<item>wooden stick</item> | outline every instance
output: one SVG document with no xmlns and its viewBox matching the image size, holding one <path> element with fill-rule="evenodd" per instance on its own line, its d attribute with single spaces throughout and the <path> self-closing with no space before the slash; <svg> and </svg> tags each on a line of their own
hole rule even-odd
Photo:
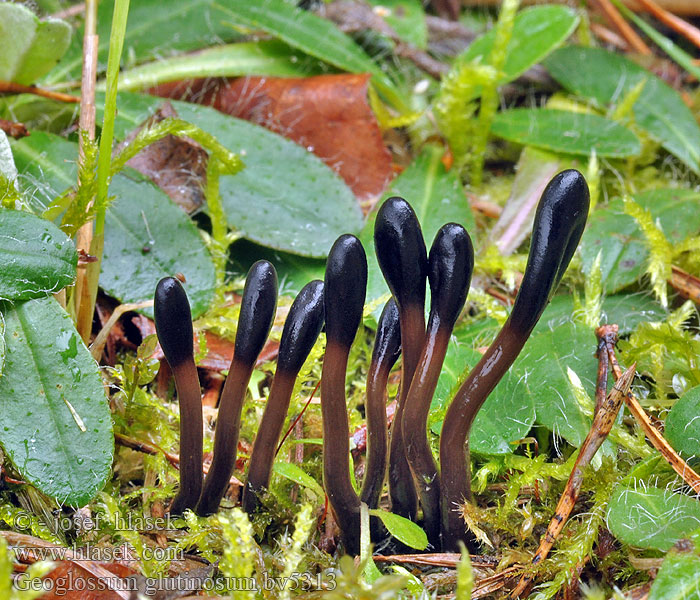
<svg viewBox="0 0 700 600">
<path fill-rule="evenodd" d="M 27 93 L 62 102 L 71 103 L 79 103 L 82 99 L 76 96 L 36 87 L 37 86 L 30 86 L 8 81 L 0 81 L 0 93 L 18 94 L 23 93 Z"/>
<path fill-rule="evenodd" d="M 677 453 L 653 425 L 648 416 L 632 392 L 628 393 L 625 398 L 627 406 L 651 443 L 671 466 L 697 494 L 700 494 L 700 477 Z M 619 379 L 623 373 L 617 361 L 613 344 L 607 344 L 608 354 L 615 378 Z"/>
<path fill-rule="evenodd" d="M 647 56 L 653 54 L 649 47 L 622 16 L 615 6 L 608 0 L 595 0 L 595 2 L 605 15 L 610 22 L 617 30 L 627 42 L 631 48 L 640 54 Z"/>
<path fill-rule="evenodd" d="M 582 444 L 574 466 L 547 530 L 532 561 L 533 566 L 543 561 L 547 556 L 561 532 L 576 503 L 583 481 L 583 470 L 588 465 L 607 437 L 615 421 L 617 415 L 634 377 L 636 368 L 636 362 L 626 370 L 618 379 L 613 389 L 597 410 L 588 434 Z M 534 574 L 530 573 L 522 576 L 518 584 L 511 593 L 512 598 L 527 596 L 534 580 Z"/>
<path fill-rule="evenodd" d="M 700 29 L 691 24 L 658 5 L 654 0 L 637 0 L 645 9 L 661 22 L 669 27 L 687 39 L 697 47 L 700 48 Z"/>
</svg>

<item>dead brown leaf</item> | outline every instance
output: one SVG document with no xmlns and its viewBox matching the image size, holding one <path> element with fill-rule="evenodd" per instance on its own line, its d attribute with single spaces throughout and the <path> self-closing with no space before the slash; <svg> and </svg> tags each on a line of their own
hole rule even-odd
<svg viewBox="0 0 700 600">
<path fill-rule="evenodd" d="M 368 74 L 336 74 L 302 78 L 248 77 L 231 80 L 200 80 L 159 86 L 150 92 L 166 97 L 180 98 L 212 106 L 221 112 L 259 124 L 296 142 L 315 154 L 342 177 L 360 200 L 379 195 L 392 177 L 391 156 L 384 144 L 377 121 L 367 101 Z"/>
</svg>

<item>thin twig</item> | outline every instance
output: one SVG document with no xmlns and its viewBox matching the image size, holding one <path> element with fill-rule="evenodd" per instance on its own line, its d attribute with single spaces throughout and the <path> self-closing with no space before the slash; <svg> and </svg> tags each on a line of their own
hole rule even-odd
<svg viewBox="0 0 700 600">
<path fill-rule="evenodd" d="M 677 16 L 658 5 L 654 0 L 635 0 L 652 14 L 656 18 L 661 22 L 683 36 L 700 49 L 700 29 Z"/>
<path fill-rule="evenodd" d="M 614 423 L 625 396 L 627 395 L 635 374 L 636 363 L 631 366 L 619 377 L 613 389 L 595 413 L 593 422 L 587 436 L 580 447 L 580 451 L 561 497 L 545 534 L 541 540 L 537 551 L 532 560 L 532 566 L 539 564 L 546 558 L 567 521 L 574 507 L 579 495 L 583 480 L 583 470 L 588 465 L 607 437 Z M 511 593 L 512 597 L 523 597 L 527 596 L 534 580 L 534 574 L 530 573 L 522 576 L 518 584 Z"/>
<path fill-rule="evenodd" d="M 652 51 L 649 47 L 627 22 L 622 16 L 616 7 L 608 0 L 594 0 L 610 22 L 618 31 L 627 42 L 631 48 L 640 54 L 645 55 L 651 55 Z"/>
<path fill-rule="evenodd" d="M 650 421 L 649 417 L 632 393 L 628 393 L 625 399 L 627 406 L 648 439 L 670 465 L 696 493 L 700 495 L 700 476 L 682 459 Z M 615 354 L 615 350 L 613 344 L 608 344 L 607 348 L 611 366 L 616 379 L 621 378 L 622 372 Z"/>
<path fill-rule="evenodd" d="M 668 282 L 684 299 L 689 299 L 700 305 L 700 278 L 699 278 L 684 271 L 673 264 L 672 269 L 672 275 Z"/>
<path fill-rule="evenodd" d="M 96 119 L 95 94 L 97 71 L 98 45 L 99 40 L 96 31 L 97 9 L 97 0 L 89 0 L 85 5 L 85 30 L 83 44 L 83 59 L 81 89 L 81 107 L 79 119 L 80 130 L 91 140 L 95 140 L 95 123 Z M 84 342 L 89 342 L 90 335 L 92 328 L 92 314 L 87 318 L 84 314 L 89 303 L 89 289 L 87 277 L 87 269 L 79 269 L 76 276 L 75 286 L 72 294 L 73 314 L 80 334 Z M 76 237 L 76 246 L 79 252 L 88 253 L 92 242 L 93 232 L 93 221 L 88 221 L 78 231 Z M 85 160 L 82 134 L 79 138 L 79 173 Z M 93 197 L 90 206 L 95 201 Z"/>
<path fill-rule="evenodd" d="M 71 103 L 79 103 L 82 99 L 76 96 L 32 86 L 23 85 L 18 83 L 5 81 L 0 81 L 0 93 L 7 93 L 14 94 L 27 93 L 62 102 Z"/>
</svg>

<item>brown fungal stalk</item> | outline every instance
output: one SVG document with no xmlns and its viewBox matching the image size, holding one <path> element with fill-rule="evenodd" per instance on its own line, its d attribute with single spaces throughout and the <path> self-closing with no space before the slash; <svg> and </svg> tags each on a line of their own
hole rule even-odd
<svg viewBox="0 0 700 600">
<path fill-rule="evenodd" d="M 389 485 L 393 513 L 415 520 L 417 509 L 417 495 L 406 456 L 401 423 L 406 399 L 415 370 L 419 361 L 425 337 L 425 299 L 427 268 L 427 253 L 419 222 L 411 206 L 401 197 L 393 197 L 386 200 L 377 213 L 374 232 L 374 239 L 378 263 L 399 309 L 402 355 L 402 375 L 397 407 L 391 432 L 389 463 Z"/>
<path fill-rule="evenodd" d="M 441 530 L 443 549 L 456 551 L 460 540 L 468 542 L 464 523 L 456 510 L 463 501 L 471 499 L 468 437 L 474 418 L 486 399 L 516 358 L 536 324 L 564 273 L 574 253 L 584 229 L 589 207 L 589 191 L 583 176 L 577 170 L 566 170 L 556 175 L 545 188 L 537 208 L 528 260 L 522 283 L 509 318 L 493 342 L 458 391 L 446 413 L 440 443 L 441 485 Z"/>
<path fill-rule="evenodd" d="M 199 380 L 193 354 L 193 330 L 190 306 L 185 292 L 179 281 L 173 277 L 167 277 L 160 280 L 156 288 L 154 302 L 154 317 L 157 335 L 166 359 L 174 374 L 180 413 L 180 488 L 170 508 L 171 514 L 181 514 L 187 509 L 194 509 L 202 489 L 202 465 L 203 427 L 202 406 Z"/>
<path fill-rule="evenodd" d="M 448 223 L 438 231 L 430 251 L 428 276 L 431 290 L 431 306 L 425 342 L 406 400 L 402 423 L 406 455 L 416 483 L 423 513 L 423 527 L 433 548 L 440 549 L 440 476 L 428 441 L 427 422 L 430 407 L 455 323 L 465 303 L 474 266 L 474 255 L 471 240 L 465 228 L 455 223 Z"/>
<path fill-rule="evenodd" d="M 279 348 L 277 367 L 264 413 L 255 440 L 249 466 L 248 477 L 243 493 L 242 506 L 250 514 L 258 507 L 258 495 L 263 489 L 268 487 L 277 445 L 282 431 L 297 376 L 313 346 L 320 332 L 324 322 L 324 283 L 318 280 L 314 280 L 306 285 L 297 296 L 292 305 L 285 322 Z"/>
<path fill-rule="evenodd" d="M 327 344 L 322 368 L 321 397 L 323 436 L 323 463 L 324 485 L 328 500 L 337 522 L 347 551 L 351 554 L 358 555 L 360 550 L 360 499 L 353 488 L 350 478 L 349 451 L 349 431 L 346 406 L 345 379 L 349 351 L 361 321 L 367 282 L 367 264 L 364 249 L 356 236 L 346 234 L 338 238 L 331 249 L 327 260 L 324 296 Z"/>
<path fill-rule="evenodd" d="M 270 331 L 276 310 L 277 294 L 277 276 L 273 265 L 267 261 L 261 260 L 253 264 L 248 272 L 244 289 L 234 347 L 234 354 L 220 399 L 215 435 L 213 457 L 196 509 L 198 515 L 208 515 L 216 512 L 229 484 L 229 480 L 236 461 L 241 413 L 247 388 L 256 360 L 262 349 Z"/>
<path fill-rule="evenodd" d="M 388 434 L 386 411 L 386 391 L 390 371 L 398 359 L 401 351 L 398 308 L 393 298 L 386 303 L 379 320 L 370 365 L 368 369 L 365 406 L 367 427 L 367 448 L 365 472 L 360 498 L 371 508 L 377 508 L 384 482 L 387 464 Z"/>
</svg>

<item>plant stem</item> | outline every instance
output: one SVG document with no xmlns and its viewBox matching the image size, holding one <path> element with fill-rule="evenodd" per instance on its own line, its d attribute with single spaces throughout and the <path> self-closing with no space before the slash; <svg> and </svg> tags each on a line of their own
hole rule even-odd
<svg viewBox="0 0 700 600">
<path fill-rule="evenodd" d="M 80 305 L 76 317 L 78 330 L 83 340 L 88 340 L 90 336 L 104 245 L 104 234 L 108 179 L 110 169 L 116 110 L 117 90 L 120 60 L 122 52 L 130 0 L 115 0 L 107 68 L 107 84 L 105 100 L 104 120 L 100 140 L 97 173 L 97 192 L 95 200 L 97 211 L 89 253 L 97 258 L 96 262 L 88 264 L 86 269 L 87 287 L 80 300 Z"/>
</svg>

